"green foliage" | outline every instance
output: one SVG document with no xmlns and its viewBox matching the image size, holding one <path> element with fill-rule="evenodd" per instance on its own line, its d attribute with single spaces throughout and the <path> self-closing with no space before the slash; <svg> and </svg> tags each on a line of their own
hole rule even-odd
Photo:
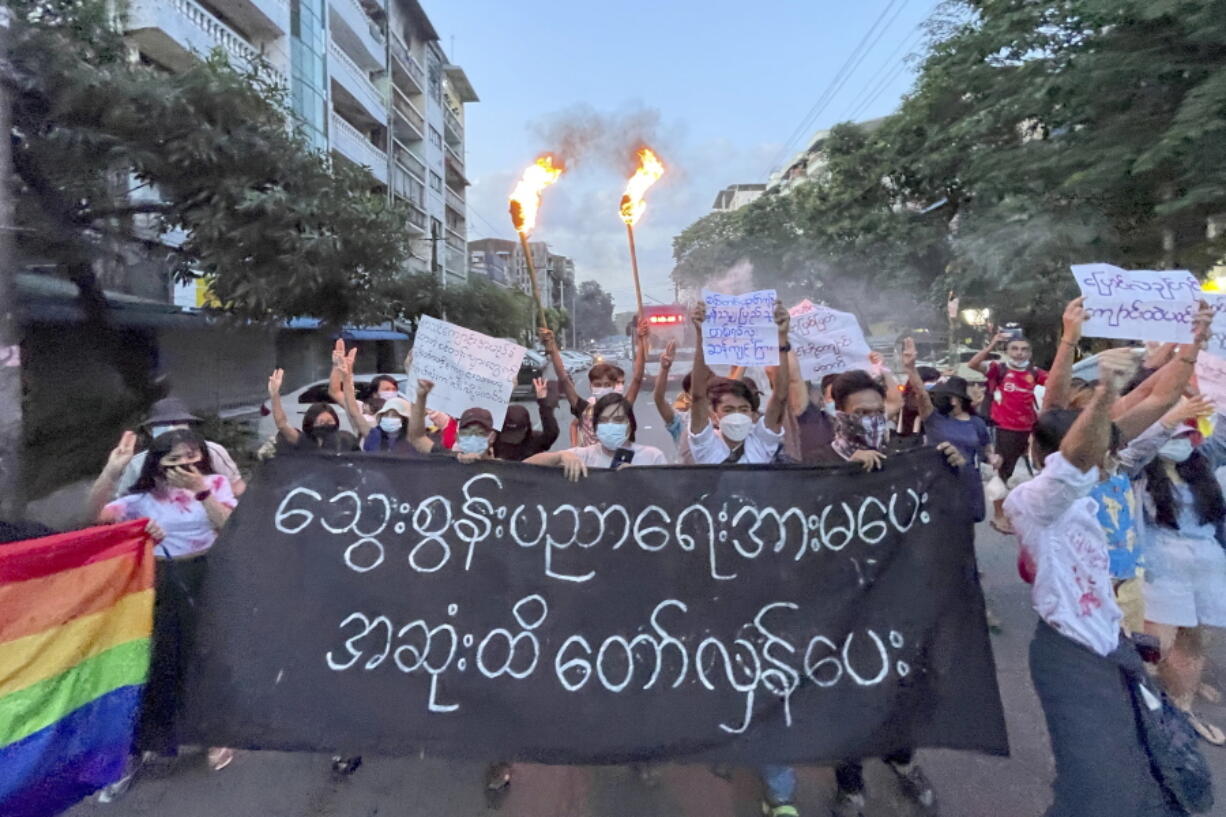
<svg viewBox="0 0 1226 817">
<path fill-rule="evenodd" d="M 883 311 L 906 312 L 900 294 L 939 326 L 946 290 L 958 291 L 965 306 L 990 306 L 1000 319 L 1024 321 L 1035 335 L 1054 331 L 1062 303 L 1075 293 L 1069 263 L 1102 260 L 1133 268 L 1186 267 L 1203 274 L 1226 253 L 1226 229 L 1212 237 L 1206 223 L 1226 211 L 1226 3 L 1221 0 L 1056 0 L 1042 4 L 1007 0 L 948 0 L 930 25 L 931 41 L 918 80 L 899 112 L 871 133 L 847 124 L 835 127 L 821 149 L 827 164 L 819 176 L 782 194 L 769 194 L 735 212 L 706 215 L 674 239 L 675 279 L 690 287 L 718 278 L 741 258 L 753 263 L 754 284 L 821 299 L 870 319 Z"/>
<path fill-rule="evenodd" d="M 14 89 L 15 166 L 19 180 L 20 238 L 25 254 L 68 265 L 101 261 L 123 264 L 139 249 L 168 256 L 174 275 L 181 280 L 204 274 L 223 311 L 243 319 L 265 320 L 314 315 L 333 323 L 370 322 L 389 318 L 374 293 L 397 276 L 409 254 L 405 212 L 389 204 L 386 194 L 372 192 L 368 174 L 313 151 L 288 125 L 285 94 L 264 67 L 235 68 L 219 53 L 176 74 L 127 61 L 121 35 L 110 23 L 103 0 L 15 0 L 12 60 L 2 78 Z M 180 229 L 188 236 L 178 248 L 165 247 L 156 237 Z"/>
<path fill-rule="evenodd" d="M 581 345 L 618 333 L 613 319 L 614 307 L 614 300 L 612 295 L 604 290 L 597 281 L 589 280 L 580 283 L 575 302 L 575 323 L 578 339 Z"/>
</svg>

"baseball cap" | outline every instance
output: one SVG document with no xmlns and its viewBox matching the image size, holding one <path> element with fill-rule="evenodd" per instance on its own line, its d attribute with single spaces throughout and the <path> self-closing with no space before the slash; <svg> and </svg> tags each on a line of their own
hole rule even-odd
<svg viewBox="0 0 1226 817">
<path fill-rule="evenodd" d="M 508 407 L 503 426 L 498 438 L 500 442 L 512 445 L 518 445 L 525 440 L 531 428 L 531 422 L 529 412 L 525 407 L 518 405 Z"/>
<path fill-rule="evenodd" d="M 477 426 L 481 427 L 488 432 L 494 430 L 491 412 L 478 406 L 464 411 L 459 420 L 458 427 L 461 430 L 471 426 Z"/>
</svg>

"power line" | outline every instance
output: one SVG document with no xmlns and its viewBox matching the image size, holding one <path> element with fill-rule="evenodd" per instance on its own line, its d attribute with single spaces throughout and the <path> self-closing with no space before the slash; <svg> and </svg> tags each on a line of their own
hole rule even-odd
<svg viewBox="0 0 1226 817">
<path fill-rule="evenodd" d="M 867 43 L 899 0 L 890 0 L 836 73 L 813 106 L 782 146 L 763 175 L 767 175 L 786 158 L 788 153 L 797 139 L 805 134 L 810 126 L 822 113 L 833 97 L 835 86 L 845 81 L 845 76 L 850 77 L 849 70 L 853 62 L 862 61 Z"/>
<path fill-rule="evenodd" d="M 853 99 L 845 118 L 854 122 L 867 106 L 864 101 L 868 97 L 878 92 L 882 85 L 882 79 L 894 72 L 890 69 L 897 69 L 896 59 L 901 52 L 913 43 L 917 36 L 922 33 L 922 21 L 912 31 L 907 37 L 900 41 L 898 45 L 880 65 Z M 904 56 L 904 68 L 906 56 Z"/>
</svg>

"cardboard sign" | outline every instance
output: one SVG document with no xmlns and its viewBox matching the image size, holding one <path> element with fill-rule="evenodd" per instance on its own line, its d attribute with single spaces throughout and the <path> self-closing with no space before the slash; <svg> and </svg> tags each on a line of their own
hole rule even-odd
<svg viewBox="0 0 1226 817">
<path fill-rule="evenodd" d="M 807 299 L 789 310 L 791 317 L 790 341 L 799 364 L 801 377 L 816 384 L 826 375 L 856 369 L 870 370 L 870 349 L 865 339 L 858 320 L 854 315 L 814 304 Z"/>
<path fill-rule="evenodd" d="M 1146 270 L 1126 270 L 1104 263 L 1072 265 L 1072 271 L 1081 293 L 1086 298 L 1085 307 L 1088 317 L 1083 329 L 1083 336 L 1129 340 L 1169 342 L 1189 342 L 1192 336 L 1192 323 L 1197 301 L 1202 297 L 1201 283 L 1187 270 L 1152 271 Z"/>
<path fill-rule="evenodd" d="M 427 407 L 458 418 L 468 408 L 479 407 L 489 410 L 497 428 L 501 428 L 526 350 L 524 347 L 427 316 L 421 316 L 413 344 L 413 360 L 407 391 L 414 395 L 418 379 L 433 381 L 435 385 L 428 399 Z"/>
<path fill-rule="evenodd" d="M 707 317 L 702 329 L 705 361 L 708 365 L 761 366 L 779 364 L 778 330 L 774 323 L 773 312 L 777 298 L 775 290 L 763 290 L 741 295 L 727 295 L 704 290 L 702 294 L 707 307 Z"/>
</svg>

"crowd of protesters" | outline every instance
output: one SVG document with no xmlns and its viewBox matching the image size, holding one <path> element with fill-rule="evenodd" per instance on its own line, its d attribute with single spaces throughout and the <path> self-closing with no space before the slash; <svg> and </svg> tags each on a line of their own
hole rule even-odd
<svg viewBox="0 0 1226 817">
<path fill-rule="evenodd" d="M 807 383 L 789 344 L 789 312 L 775 305 L 781 365 L 765 370 L 766 390 L 741 370 L 719 377 L 706 364 L 701 343 L 672 400 L 676 346 L 665 348 L 652 392 L 656 412 L 674 447 L 668 451 L 637 441 L 636 397 L 643 382 L 649 327 L 640 326 L 632 376 L 610 362 L 589 369 L 587 397 L 571 381 L 552 332 L 540 331 L 558 383 L 534 381 L 541 425 L 537 430 L 526 407 L 511 405 L 499 429 L 488 410 L 474 406 L 455 418 L 427 408 L 433 384 L 420 379 L 403 390 L 394 376 L 377 376 L 360 399 L 354 384 L 354 350 L 337 341 L 328 401 L 312 405 L 295 427 L 281 405 L 282 370 L 271 373 L 267 388 L 277 435 L 260 451 L 263 458 L 290 450 L 329 455 L 364 452 L 406 458 L 450 456 L 465 464 L 504 459 L 561 470 L 563 478 L 579 482 L 592 470 L 684 464 L 726 467 L 763 464 L 848 465 L 847 478 L 878 469 L 899 449 L 926 444 L 938 448 L 958 477 L 971 519 L 989 519 L 983 479 L 997 485 L 990 522 L 1001 533 L 1017 536 L 1019 577 L 1030 585 L 1039 622 L 1030 649 L 1031 677 L 1045 713 L 1056 769 L 1050 817 L 1186 815 L 1203 777 L 1193 734 L 1219 746 L 1226 734 L 1194 712 L 1195 699 L 1220 695 L 1203 681 L 1205 628 L 1226 627 L 1226 501 L 1214 471 L 1226 462 L 1226 425 L 1194 390 L 1193 367 L 1209 333 L 1210 310 L 1200 309 L 1184 344 L 1151 345 L 1144 358 L 1127 348 L 1100 353 L 1095 380 L 1074 379 L 1072 369 L 1085 315 L 1079 298 L 1067 305 L 1058 349 L 1048 370 L 1033 365 L 1031 345 L 1018 328 L 999 333 L 967 365 L 980 382 L 918 364 L 915 344 L 907 338 L 898 354 L 906 383 L 898 385 L 878 355 L 869 370 L 850 370 Z M 151 670 L 129 775 L 99 795 L 105 802 L 122 795 L 141 765 L 176 752 L 175 718 L 195 629 L 195 598 L 213 544 L 246 487 L 228 451 L 199 435 L 200 420 L 170 397 L 155 404 L 140 434 L 125 432 L 89 494 L 90 516 L 101 524 L 146 518 L 157 547 L 156 603 Z M 909 748 L 882 759 L 922 813 L 938 813 L 934 789 Z M 796 772 L 788 766 L 762 766 L 763 810 L 770 817 L 795 817 Z M 868 797 L 860 758 L 837 764 L 834 815 L 864 817 Z M 574 417 L 569 447 L 558 448 L 557 396 L 562 396 Z M 513 766 L 494 762 L 485 781 L 491 791 L 510 786 Z M 232 749 L 209 748 L 208 764 L 219 771 L 235 759 Z M 337 773 L 353 772 L 361 757 L 338 755 L 332 761 Z M 700 303 L 691 319 L 700 332 L 707 313 Z"/>
</svg>

